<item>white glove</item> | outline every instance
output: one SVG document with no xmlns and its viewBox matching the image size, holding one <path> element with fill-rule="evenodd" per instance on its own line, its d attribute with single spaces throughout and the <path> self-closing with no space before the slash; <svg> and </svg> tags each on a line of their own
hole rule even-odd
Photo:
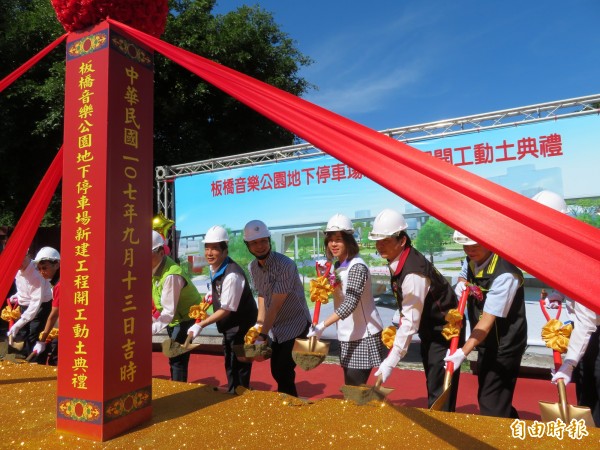
<svg viewBox="0 0 600 450">
<path fill-rule="evenodd" d="M 46 343 L 41 341 L 38 341 L 35 345 L 33 349 L 33 352 L 39 354 L 40 354 L 44 351 L 46 347 Z"/>
<path fill-rule="evenodd" d="M 394 346 L 384 361 L 383 361 L 374 375 L 377 377 L 380 375 L 382 376 L 382 382 L 384 382 L 388 379 L 392 372 L 393 368 L 395 368 L 399 362 L 401 358 L 400 353 Z"/>
<path fill-rule="evenodd" d="M 201 332 L 202 330 L 202 325 L 201 327 L 199 323 L 197 323 L 193 325 L 188 329 L 188 336 L 191 336 L 192 338 L 193 339 L 197 337 Z"/>
<path fill-rule="evenodd" d="M 320 339 L 326 327 L 323 321 L 311 328 L 311 330 L 307 335 L 308 338 L 315 336 L 318 339 Z"/>
<path fill-rule="evenodd" d="M 571 360 L 567 360 L 560 366 L 559 370 L 554 373 L 551 381 L 555 384 L 557 383 L 559 379 L 563 379 L 565 386 L 569 384 L 571 380 L 574 367 Z"/>
<path fill-rule="evenodd" d="M 460 299 L 464 290 L 466 289 L 466 283 L 463 281 L 459 281 L 456 285 L 454 291 L 458 298 Z"/>
<path fill-rule="evenodd" d="M 454 370 L 460 370 L 460 367 L 466 356 L 463 351 L 461 347 L 454 352 L 454 354 L 450 355 L 450 350 L 447 351 L 446 356 L 444 359 L 445 363 L 452 362 L 454 366 Z M 447 364 L 443 365 L 446 369 L 447 365 Z"/>
<path fill-rule="evenodd" d="M 19 319 L 18 321 L 13 324 L 13 325 L 7 333 L 7 336 L 10 337 L 12 336 L 14 338 L 20 330 L 25 324 L 26 323 L 23 319 Z"/>
</svg>

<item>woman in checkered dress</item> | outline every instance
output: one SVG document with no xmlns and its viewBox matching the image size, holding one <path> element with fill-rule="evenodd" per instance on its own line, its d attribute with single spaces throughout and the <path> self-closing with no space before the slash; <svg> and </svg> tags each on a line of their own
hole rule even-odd
<svg viewBox="0 0 600 450">
<path fill-rule="evenodd" d="M 383 325 L 375 305 L 372 293 L 369 268 L 359 255 L 359 247 L 353 236 L 354 231 L 350 219 L 340 214 L 336 214 L 329 221 L 326 229 L 325 250 L 329 260 L 335 259 L 335 271 L 341 282 L 334 292 L 334 312 L 322 322 L 315 326 L 308 336 L 321 336 L 325 328 L 336 323 L 338 339 L 340 343 L 340 363 L 344 372 L 345 384 L 357 386 L 366 383 L 372 369 L 380 365 L 387 353 L 381 338 Z"/>
</svg>

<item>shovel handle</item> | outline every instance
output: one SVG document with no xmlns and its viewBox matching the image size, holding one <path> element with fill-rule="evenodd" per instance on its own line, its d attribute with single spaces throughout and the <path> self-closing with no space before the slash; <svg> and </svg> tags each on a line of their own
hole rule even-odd
<svg viewBox="0 0 600 450">
<path fill-rule="evenodd" d="M 545 297 L 542 296 L 539 301 L 542 312 L 547 321 L 548 321 L 552 320 L 549 314 L 546 309 L 545 301 Z M 556 316 L 555 314 L 555 319 L 559 320 L 557 319 L 560 317 L 562 309 L 562 301 L 558 306 Z"/>
<path fill-rule="evenodd" d="M 463 317 L 469 295 L 469 287 L 467 286 L 464 291 L 463 291 L 459 300 L 457 310 Z M 451 338 L 449 352 L 450 355 L 454 354 L 458 348 L 460 332 L 459 330 L 459 335 Z M 448 362 L 446 366 L 446 374 L 445 378 L 449 378 L 453 374 L 454 368 L 454 363 Z M 446 381 L 443 383 L 446 384 Z M 462 329 L 462 322 L 461 327 Z"/>
<path fill-rule="evenodd" d="M 318 323 L 319 319 L 321 304 L 321 302 L 319 301 L 317 301 L 314 308 L 313 319 L 313 324 L 315 327 Z"/>
<path fill-rule="evenodd" d="M 193 340 L 192 336 L 188 335 L 183 345 L 184 348 L 188 348 L 188 347 L 192 341 Z"/>
<path fill-rule="evenodd" d="M 568 424 L 570 422 L 569 411 L 569 407 L 567 399 L 566 391 L 566 387 L 563 379 L 558 379 L 557 383 L 557 387 L 559 395 L 559 407 L 561 418 L 563 422 Z"/>
</svg>

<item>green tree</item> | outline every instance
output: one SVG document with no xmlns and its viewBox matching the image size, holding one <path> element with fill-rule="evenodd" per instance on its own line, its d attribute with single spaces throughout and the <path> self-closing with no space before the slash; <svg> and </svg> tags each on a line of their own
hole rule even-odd
<svg viewBox="0 0 600 450">
<path fill-rule="evenodd" d="M 591 198 L 579 199 L 568 202 L 569 212 L 573 213 L 575 217 L 588 223 L 589 216 L 599 215 L 597 214 L 600 213 L 600 197 L 593 197 Z M 586 219 L 584 220 L 584 216 Z"/>
<path fill-rule="evenodd" d="M 156 53 L 155 58 L 155 138 L 154 165 L 170 165 L 292 144 L 295 136 L 204 82 L 196 76 Z M 0 224 L 15 224 L 62 143 L 63 131 L 65 48 L 62 44 L 0 95 L 0 156 L 3 162 L 0 171 L 4 194 L 0 198 Z M 278 27 L 270 13 L 258 7 L 245 6 L 223 15 L 211 14 L 217 0 L 170 0 L 171 11 L 165 32 L 161 39 L 300 96 L 313 86 L 298 75 L 300 68 L 312 62 L 298 51 L 293 40 Z M 13 71 L 55 39 L 65 32 L 59 23 L 49 0 L 12 0 L 0 2 L 0 79 Z M 60 223 L 60 189 L 45 219 L 48 226 Z"/>
<path fill-rule="evenodd" d="M 294 135 L 220 91 L 214 88 L 171 61 L 164 58 L 156 58 L 156 96 L 155 105 L 157 153 L 154 160 L 157 165 L 166 165 L 240 153 L 290 144 L 294 142 Z M 179 0 L 170 2 L 173 14 L 169 19 L 163 39 L 180 47 L 246 74 L 296 95 L 301 95 L 310 88 L 308 82 L 298 76 L 299 68 L 311 63 L 310 59 L 300 53 L 295 47 L 294 42 L 275 22 L 271 14 L 258 7 L 243 6 L 235 11 L 222 15 L 210 15 L 216 0 Z"/>
<path fill-rule="evenodd" d="M 431 217 L 420 229 L 414 241 L 414 246 L 424 254 L 429 255 L 431 261 L 433 264 L 433 258 L 436 253 L 441 253 L 444 249 L 444 243 L 448 241 L 452 233 L 451 228 L 445 224 Z"/>
<path fill-rule="evenodd" d="M 0 197 L 0 223 L 7 225 L 15 224 L 62 143 L 62 113 L 64 102 L 64 45 L 61 45 L 0 94 L 0 160 L 0 177 L 3 193 Z M 57 20 L 49 0 L 12 0 L 0 2 L 0 79 L 16 69 L 62 34 L 64 30 Z M 60 202 L 55 201 L 47 220 L 56 223 L 60 221 Z"/>
</svg>

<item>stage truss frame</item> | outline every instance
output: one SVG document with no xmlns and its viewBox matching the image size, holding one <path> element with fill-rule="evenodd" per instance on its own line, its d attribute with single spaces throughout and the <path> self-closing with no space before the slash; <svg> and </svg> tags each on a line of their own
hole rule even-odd
<svg viewBox="0 0 600 450">
<path fill-rule="evenodd" d="M 380 133 L 407 144 L 428 139 L 444 137 L 471 132 L 479 131 L 583 115 L 600 113 L 600 94 L 580 97 L 473 115 L 409 126 L 381 130 Z M 299 144 L 195 162 L 169 166 L 156 166 L 155 171 L 157 210 L 175 221 L 175 179 L 180 177 L 255 165 L 267 162 L 273 162 L 312 157 L 325 153 L 307 142 Z"/>
</svg>

